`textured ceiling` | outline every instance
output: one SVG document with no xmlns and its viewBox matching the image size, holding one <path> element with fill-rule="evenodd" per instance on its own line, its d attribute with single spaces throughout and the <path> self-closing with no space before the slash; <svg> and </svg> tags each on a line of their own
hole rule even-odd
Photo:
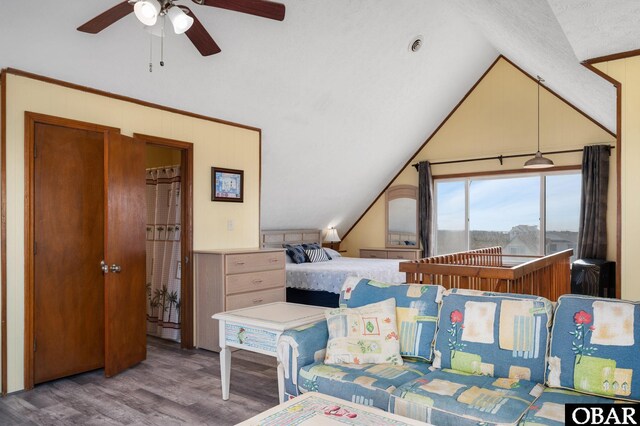
<svg viewBox="0 0 640 426">
<path fill-rule="evenodd" d="M 188 3 L 221 47 L 222 53 L 205 59 L 199 55 L 185 36 L 168 35 L 165 41 L 165 67 L 160 69 L 157 38 L 154 48 L 154 73 L 148 73 L 149 36 L 132 14 L 97 35 L 78 33 L 75 28 L 119 0 L 69 0 L 54 2 L 25 0 L 3 2 L 0 18 L 0 67 L 12 67 L 152 102 L 262 128 L 263 134 L 262 225 L 264 229 L 337 226 L 341 234 L 351 225 L 501 52 L 531 74 L 542 74 L 548 86 L 614 131 L 614 92 L 610 85 L 580 66 L 575 50 L 581 58 L 586 48 L 579 43 L 594 21 L 608 25 L 619 13 L 596 6 L 598 2 L 552 1 L 553 9 L 546 1 L 510 0 L 456 0 L 452 3 L 433 0 L 404 0 L 398 3 L 381 0 L 283 0 L 287 7 L 286 21 L 279 22 Z M 598 37 L 616 39 L 615 46 L 633 45 L 631 24 L 601 30 Z M 411 54 L 408 45 L 417 34 L 424 35 L 424 48 Z M 578 20 L 564 4 L 584 5 Z M 606 40 L 598 40 L 597 46 L 610 46 Z"/>
<path fill-rule="evenodd" d="M 614 1 L 592 0 L 549 0 L 550 5 L 572 46 L 577 58 L 581 61 L 602 56 L 635 50 L 640 48 L 640 0 L 618 0 Z"/>
<path fill-rule="evenodd" d="M 532 76 L 540 75 L 545 80 L 544 84 L 602 124 L 610 130 L 615 131 L 615 91 L 612 85 L 581 65 L 550 6 L 545 0 L 453 0 L 461 12 L 467 16 L 490 42 L 503 54 Z"/>
</svg>

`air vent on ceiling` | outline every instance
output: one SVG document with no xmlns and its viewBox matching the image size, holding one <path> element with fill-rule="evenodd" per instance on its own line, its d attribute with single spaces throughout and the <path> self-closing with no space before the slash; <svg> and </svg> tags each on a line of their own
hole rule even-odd
<svg viewBox="0 0 640 426">
<path fill-rule="evenodd" d="M 422 46 L 424 42 L 423 40 L 423 36 L 419 35 L 414 38 L 409 45 L 409 50 L 412 52 L 417 52 Z"/>
</svg>

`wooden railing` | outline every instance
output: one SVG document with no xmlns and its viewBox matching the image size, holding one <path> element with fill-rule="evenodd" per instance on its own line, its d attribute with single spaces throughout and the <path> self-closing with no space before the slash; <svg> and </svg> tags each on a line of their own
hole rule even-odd
<svg viewBox="0 0 640 426">
<path fill-rule="evenodd" d="M 574 251 L 570 249 L 543 257 L 536 256 L 504 255 L 500 246 L 426 258 L 414 261 L 400 263 L 400 272 L 405 272 L 407 283 L 439 284 L 448 289 L 453 288 L 538 295 L 554 301 L 561 295 L 570 292 L 570 258 Z"/>
</svg>

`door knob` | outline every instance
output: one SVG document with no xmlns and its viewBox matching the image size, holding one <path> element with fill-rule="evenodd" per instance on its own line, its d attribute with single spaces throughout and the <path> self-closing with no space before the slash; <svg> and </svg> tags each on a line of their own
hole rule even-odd
<svg viewBox="0 0 640 426">
<path fill-rule="evenodd" d="M 111 272 L 116 273 L 120 273 L 121 271 L 121 266 L 116 264 L 112 264 L 109 269 L 110 269 Z"/>
<path fill-rule="evenodd" d="M 107 274 L 109 271 L 109 267 L 105 262 L 103 259 L 100 264 L 100 266 L 102 273 Z"/>
</svg>

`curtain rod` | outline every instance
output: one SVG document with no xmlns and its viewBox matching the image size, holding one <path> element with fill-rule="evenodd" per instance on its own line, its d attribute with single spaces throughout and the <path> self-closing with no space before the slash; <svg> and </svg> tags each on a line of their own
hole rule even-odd
<svg viewBox="0 0 640 426">
<path fill-rule="evenodd" d="M 437 165 L 472 162 L 479 161 L 495 160 L 499 160 L 501 165 L 503 165 L 503 160 L 506 159 L 511 158 L 530 157 L 535 155 L 535 152 L 530 154 L 501 155 L 497 156 L 466 159 L 436 162 L 430 163 L 432 165 Z M 572 150 L 568 150 L 554 151 L 542 153 L 544 155 L 564 154 L 567 153 L 583 152 L 584 149 L 574 149 Z M 608 144 L 609 152 L 616 147 Z M 411 165 L 418 170 L 418 163 L 416 163 Z"/>
</svg>

